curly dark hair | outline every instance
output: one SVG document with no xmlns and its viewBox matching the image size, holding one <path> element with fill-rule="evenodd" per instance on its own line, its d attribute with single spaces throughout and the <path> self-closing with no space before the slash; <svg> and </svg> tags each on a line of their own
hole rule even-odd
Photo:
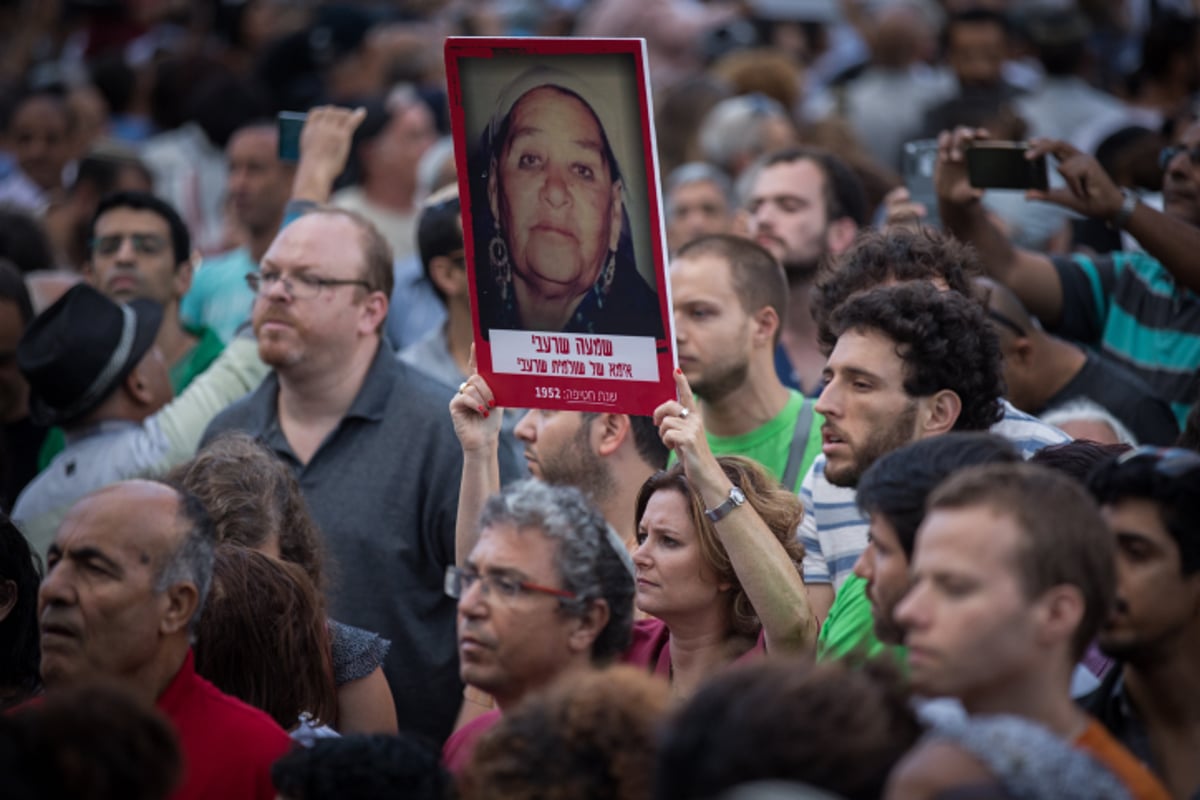
<svg viewBox="0 0 1200 800">
<path fill-rule="evenodd" d="M 516 710 L 504 714 L 499 723 L 480 740 L 460 781 L 461 800 L 523 798 L 547 800 L 650 800 L 659 725 L 669 708 L 670 692 L 667 683 L 631 666 L 619 666 L 600 671 L 587 671 L 569 677 L 524 700 Z"/>
<path fill-rule="evenodd" d="M 364 800 L 388 796 L 409 798 L 413 800 L 449 800 L 454 797 L 451 777 L 440 764 L 438 748 L 415 733 L 401 731 L 398 735 L 354 735 L 338 738 L 321 738 L 310 748 L 295 748 L 275 762 L 271 770 L 272 780 L 280 795 L 295 800 Z"/>
<path fill-rule="evenodd" d="M 705 800 L 721 796 L 730 788 L 746 783 L 766 780 L 797 781 L 851 800 L 880 798 L 890 770 L 921 736 L 921 727 L 909 704 L 909 695 L 897 668 L 883 660 L 862 662 L 837 660 L 813 664 L 790 658 L 771 658 L 725 669 L 705 684 L 668 723 L 661 737 L 655 795 L 656 800 Z"/>
<path fill-rule="evenodd" d="M 930 282 L 914 281 L 896 285 L 881 287 L 853 296 L 837 309 L 829 319 L 829 327 L 835 338 L 850 330 L 877 331 L 895 342 L 897 355 L 905 362 L 904 390 L 910 397 L 927 397 L 941 390 L 952 390 L 959 398 L 963 407 L 954 425 L 954 430 L 986 430 L 1001 419 L 1004 387 L 998 338 L 977 301 L 953 291 L 941 292 Z"/>
<path fill-rule="evenodd" d="M 827 354 L 832 349 L 838 337 L 829 328 L 829 320 L 835 310 L 852 295 L 883 285 L 918 280 L 943 282 L 947 288 L 968 297 L 974 296 L 971 279 L 983 273 L 974 249 L 934 229 L 924 228 L 918 232 L 900 230 L 887 232 L 863 231 L 852 247 L 838 259 L 834 269 L 825 270 L 818 279 L 812 298 L 811 312 L 818 326 L 818 341 Z"/>
</svg>

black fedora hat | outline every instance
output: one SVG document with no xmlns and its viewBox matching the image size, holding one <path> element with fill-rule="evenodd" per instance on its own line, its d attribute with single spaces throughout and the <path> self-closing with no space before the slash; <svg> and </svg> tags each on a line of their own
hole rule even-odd
<svg viewBox="0 0 1200 800">
<path fill-rule="evenodd" d="M 89 285 L 81 283 L 74 286 L 36 318 L 21 338 L 16 351 L 17 364 L 30 386 L 30 413 L 34 421 L 43 424 L 66 424 L 85 415 L 96 408 L 119 386 L 154 343 L 162 318 L 162 308 L 152 301 L 139 299 L 123 305 L 111 300 Z"/>
</svg>

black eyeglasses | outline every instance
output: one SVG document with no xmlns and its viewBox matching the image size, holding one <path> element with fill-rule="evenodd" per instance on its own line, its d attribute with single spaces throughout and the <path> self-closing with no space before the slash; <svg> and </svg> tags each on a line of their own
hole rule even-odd
<svg viewBox="0 0 1200 800">
<path fill-rule="evenodd" d="M 1200 145 L 1189 147 L 1177 144 L 1165 147 L 1160 151 L 1159 160 L 1160 168 L 1165 171 L 1173 160 L 1181 153 L 1186 153 L 1190 161 L 1193 165 L 1200 165 Z"/>
<path fill-rule="evenodd" d="M 462 569 L 455 566 L 448 566 L 445 574 L 444 591 L 450 598 L 461 599 L 476 583 L 480 583 L 483 593 L 505 601 L 514 599 L 524 593 L 541 593 L 565 599 L 575 599 L 575 593 L 565 590 L 548 587 L 520 580 L 515 577 L 498 574 L 483 575 L 473 570 Z"/>
<path fill-rule="evenodd" d="M 115 255 L 120 249 L 123 243 L 127 238 L 131 240 L 134 251 L 141 255 L 157 255 L 163 252 L 167 246 L 167 241 L 164 237 L 154 234 L 132 233 L 134 234 L 114 234 L 94 237 L 90 244 L 93 253 L 105 256 Z"/>
<path fill-rule="evenodd" d="M 1173 447 L 1140 446 L 1119 456 L 1116 463 L 1121 466 L 1139 458 L 1150 458 L 1155 460 L 1155 471 L 1171 478 L 1179 478 L 1200 467 L 1200 454 L 1188 449 Z"/>
<path fill-rule="evenodd" d="M 246 284 L 257 294 L 267 294 L 276 283 L 281 283 L 286 293 L 294 299 L 302 300 L 314 298 L 325 288 L 349 285 L 356 285 L 371 290 L 371 286 L 367 281 L 359 279 L 335 279 L 323 278 L 302 273 L 290 276 L 285 276 L 278 272 L 251 272 L 245 275 Z"/>
</svg>

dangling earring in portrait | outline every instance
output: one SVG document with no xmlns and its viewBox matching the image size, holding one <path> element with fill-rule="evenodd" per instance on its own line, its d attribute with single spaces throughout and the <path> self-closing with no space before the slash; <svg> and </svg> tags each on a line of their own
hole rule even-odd
<svg viewBox="0 0 1200 800">
<path fill-rule="evenodd" d="M 493 278 L 499 290 L 501 302 L 507 304 L 510 298 L 512 279 L 511 266 L 507 244 L 503 237 L 502 232 L 497 221 L 494 234 L 489 243 L 489 257 Z"/>
<path fill-rule="evenodd" d="M 599 276 L 593 288 L 596 298 L 597 308 L 603 308 L 604 299 L 607 297 L 613 283 L 615 276 L 616 265 L 615 261 L 616 255 L 616 250 L 610 250 L 607 262 L 603 270 Z"/>
</svg>

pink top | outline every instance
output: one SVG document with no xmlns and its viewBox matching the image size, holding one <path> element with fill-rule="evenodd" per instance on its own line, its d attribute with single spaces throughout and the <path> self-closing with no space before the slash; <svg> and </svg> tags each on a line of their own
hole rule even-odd
<svg viewBox="0 0 1200 800">
<path fill-rule="evenodd" d="M 669 640 L 669 630 L 664 622 L 654 617 L 635 621 L 632 636 L 632 640 L 622 659 L 624 663 L 639 666 L 651 667 L 654 674 L 669 678 L 671 671 Z M 759 658 L 766 653 L 764 633 L 760 630 L 756 645 L 735 659 L 732 663 L 741 663 Z"/>
<path fill-rule="evenodd" d="M 478 716 L 453 733 L 444 744 L 442 752 L 442 762 L 451 773 L 457 775 L 464 769 L 472 754 L 477 740 L 499 721 L 501 714 L 500 709 L 494 709 Z"/>
</svg>

